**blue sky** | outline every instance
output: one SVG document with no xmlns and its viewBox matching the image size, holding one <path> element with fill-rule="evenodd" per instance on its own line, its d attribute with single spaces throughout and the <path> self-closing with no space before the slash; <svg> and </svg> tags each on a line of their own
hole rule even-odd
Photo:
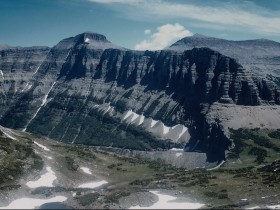
<svg viewBox="0 0 280 210">
<path fill-rule="evenodd" d="M 189 36 L 196 33 L 227 39 L 238 40 L 261 38 L 266 38 L 280 42 L 280 0 L 257 0 L 251 1 L 237 0 L 132 0 L 0 0 L 0 12 L 1 16 L 0 25 L 0 44 L 7 44 L 13 46 L 32 46 L 37 45 L 52 46 L 59 42 L 61 39 L 76 35 L 85 31 L 91 31 L 103 34 L 111 41 L 116 44 L 132 49 L 154 49 L 163 48 L 168 45 L 185 36 Z"/>
</svg>

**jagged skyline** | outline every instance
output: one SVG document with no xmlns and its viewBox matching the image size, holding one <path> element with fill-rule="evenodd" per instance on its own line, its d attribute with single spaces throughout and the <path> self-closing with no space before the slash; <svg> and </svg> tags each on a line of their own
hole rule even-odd
<svg viewBox="0 0 280 210">
<path fill-rule="evenodd" d="M 280 31 L 278 27 L 280 23 L 280 2 L 276 0 L 268 1 L 237 1 L 227 0 L 222 2 L 215 0 L 207 1 L 197 0 L 177 1 L 161 0 L 135 0 L 131 1 L 125 0 L 52 0 L 48 1 L 44 0 L 2 0 L 0 3 L 0 10 L 3 21 L 0 22 L 0 26 L 3 30 L 0 36 L 0 44 L 7 44 L 13 46 L 33 46 L 37 45 L 52 46 L 63 38 L 72 36 L 87 31 L 92 31 L 103 34 L 114 43 L 127 48 L 143 50 L 147 49 L 152 50 L 161 49 L 178 40 L 183 37 L 198 33 L 219 38 L 234 40 L 240 40 L 264 38 L 274 40 L 280 42 Z"/>
</svg>

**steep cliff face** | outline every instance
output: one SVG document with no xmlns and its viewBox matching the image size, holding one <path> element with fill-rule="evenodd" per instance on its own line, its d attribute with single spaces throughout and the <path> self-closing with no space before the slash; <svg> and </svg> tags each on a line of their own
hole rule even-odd
<svg viewBox="0 0 280 210">
<path fill-rule="evenodd" d="M 32 85 L 29 81 L 34 79 L 41 65 L 45 60 L 47 55 L 50 50 L 48 47 L 32 47 L 28 48 L 5 48 L 0 51 L 0 100 L 1 106 L 0 113 L 1 119 L 9 109 L 17 104 L 22 107 L 20 102 L 22 97 L 29 98 L 24 94 L 32 89 Z"/>
<path fill-rule="evenodd" d="M 237 60 L 244 68 L 254 72 L 254 73 L 268 78 L 273 77 L 280 78 L 280 61 L 279 57 L 280 53 L 280 43 L 273 41 L 265 39 L 261 39 L 240 41 L 234 41 L 228 40 L 205 36 L 199 34 L 195 34 L 195 35 L 188 37 L 183 38 L 170 46 L 167 50 L 174 50 L 178 52 L 192 49 L 194 48 L 207 47 L 220 52 L 225 55 L 233 58 Z"/>
<path fill-rule="evenodd" d="M 10 50 L 2 50 L 0 64 L 3 73 L 1 83 L 1 113 L 0 124 L 8 127 L 25 130 L 35 133 L 39 133 L 64 142 L 94 145 L 109 145 L 137 149 L 148 149 L 169 148 L 173 146 L 183 146 L 187 144 L 187 149 L 192 150 L 200 149 L 223 158 L 224 152 L 231 144 L 227 130 L 230 124 L 227 124 L 229 115 L 222 115 L 229 110 L 240 110 L 245 107 L 261 107 L 267 111 L 273 109 L 279 112 L 280 92 L 275 84 L 265 79 L 254 76 L 240 65 L 236 60 L 206 48 L 196 48 L 182 52 L 168 51 L 145 52 L 128 50 L 114 45 L 107 40 L 105 36 L 98 34 L 88 32 L 63 40 L 53 48 L 21 48 L 16 51 Z M 280 119 L 272 123 L 268 118 L 264 126 L 280 126 Z M 222 113 L 215 115 L 218 109 L 223 109 Z M 250 113 L 254 113 L 257 109 L 252 108 Z M 152 135 L 145 133 L 149 131 Z"/>
</svg>

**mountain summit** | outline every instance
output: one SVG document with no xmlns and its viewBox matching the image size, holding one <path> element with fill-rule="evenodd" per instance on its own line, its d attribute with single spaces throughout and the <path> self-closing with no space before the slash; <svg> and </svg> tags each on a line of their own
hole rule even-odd
<svg viewBox="0 0 280 210">
<path fill-rule="evenodd" d="M 105 35 L 104 37 L 104 35 L 92 32 L 85 32 L 83 33 L 78 35 L 75 37 L 80 37 L 84 39 L 85 42 L 90 41 L 95 41 L 108 43 L 109 42 L 106 37 Z"/>
<path fill-rule="evenodd" d="M 82 46 L 87 45 L 87 48 L 104 50 L 107 49 L 111 48 L 114 49 L 123 49 L 125 48 L 116 45 L 107 40 L 106 36 L 103 35 L 98 33 L 90 32 L 85 32 L 72 37 L 71 37 L 64 39 L 58 43 L 55 47 L 55 48 L 62 49 L 69 49 L 79 45 Z"/>
<path fill-rule="evenodd" d="M 174 51 L 181 52 L 195 48 L 207 47 L 222 53 L 227 56 L 234 58 L 247 69 L 250 70 L 259 75 L 266 76 L 270 75 L 275 77 L 280 78 L 280 68 L 279 70 L 280 62 L 280 43 L 273 41 L 265 39 L 260 39 L 239 41 L 235 41 L 217 38 L 206 36 L 199 34 L 195 34 L 195 35 L 183 38 L 165 49 Z"/>
</svg>

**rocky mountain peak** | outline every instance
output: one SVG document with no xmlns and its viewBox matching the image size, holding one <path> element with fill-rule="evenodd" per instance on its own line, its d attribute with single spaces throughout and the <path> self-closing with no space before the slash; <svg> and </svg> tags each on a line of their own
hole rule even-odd
<svg viewBox="0 0 280 210">
<path fill-rule="evenodd" d="M 81 41 L 83 41 L 87 43 L 94 41 L 103 42 L 107 42 L 107 43 L 109 42 L 106 37 L 105 35 L 104 37 L 104 35 L 92 32 L 85 32 L 76 36 L 77 37 L 78 37 L 82 39 Z"/>
<path fill-rule="evenodd" d="M 57 49 L 61 50 L 63 49 L 68 51 L 77 47 L 85 47 L 86 44 L 86 48 L 91 49 L 99 50 L 103 50 L 111 48 L 116 49 L 123 49 L 125 48 L 116 45 L 107 40 L 106 36 L 93 32 L 85 32 L 72 37 L 71 37 L 64 39 L 57 44 L 54 48 Z"/>
<path fill-rule="evenodd" d="M 171 45 L 169 48 L 170 49 L 176 49 L 176 50 L 181 47 L 185 47 L 190 45 L 192 46 L 190 49 L 194 47 L 207 47 L 208 43 L 210 43 L 220 41 L 225 41 L 222 39 L 220 39 L 196 33 L 192 36 L 189 36 L 185 37 Z"/>
</svg>

